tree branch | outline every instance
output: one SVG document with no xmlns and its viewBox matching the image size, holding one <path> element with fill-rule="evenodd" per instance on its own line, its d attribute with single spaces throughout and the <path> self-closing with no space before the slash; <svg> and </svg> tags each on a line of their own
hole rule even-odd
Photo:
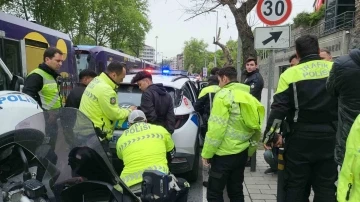
<svg viewBox="0 0 360 202">
<path fill-rule="evenodd" d="M 219 3 L 213 7 L 209 9 L 202 12 L 198 13 L 191 17 L 186 19 L 186 20 L 183 21 L 187 21 L 196 17 L 200 15 L 211 11 L 215 9 L 221 5 L 223 4 L 221 2 Z"/>
<path fill-rule="evenodd" d="M 228 48 L 229 47 L 227 47 L 223 44 L 219 42 L 220 38 L 221 28 L 220 26 L 218 33 L 218 37 L 217 35 L 216 40 L 214 36 L 213 44 L 218 45 L 222 50 L 224 54 L 226 60 L 226 64 L 225 62 L 224 66 L 231 65 L 233 64 L 233 58 L 232 60 L 230 52 Z"/>
</svg>

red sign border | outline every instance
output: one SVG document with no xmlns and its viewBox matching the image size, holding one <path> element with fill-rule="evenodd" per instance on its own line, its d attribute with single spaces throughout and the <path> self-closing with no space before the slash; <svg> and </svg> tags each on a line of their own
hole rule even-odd
<svg viewBox="0 0 360 202">
<path fill-rule="evenodd" d="M 291 13 L 292 9 L 292 4 L 291 0 L 285 0 L 285 3 L 287 3 L 287 6 L 288 8 L 284 16 L 278 20 L 274 21 L 267 20 L 263 15 L 261 11 L 261 6 L 264 2 L 266 0 L 259 0 L 259 2 L 257 4 L 257 9 L 256 7 L 257 14 L 260 20 L 264 23 L 268 25 L 279 25 L 284 22 L 288 19 Z"/>
</svg>

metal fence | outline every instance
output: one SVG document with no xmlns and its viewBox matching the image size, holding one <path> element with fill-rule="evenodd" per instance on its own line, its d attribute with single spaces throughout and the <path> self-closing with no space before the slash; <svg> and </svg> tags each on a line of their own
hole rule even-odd
<svg viewBox="0 0 360 202">
<path fill-rule="evenodd" d="M 294 34 L 292 38 L 291 44 L 294 44 L 294 42 L 298 37 L 309 34 L 317 36 L 319 38 L 323 37 L 327 35 L 332 34 L 339 31 L 353 28 L 354 26 L 355 12 L 353 11 L 348 11 L 329 19 L 327 19 L 323 22 L 315 26 L 308 28 L 304 30 L 300 31 L 300 33 Z"/>
</svg>

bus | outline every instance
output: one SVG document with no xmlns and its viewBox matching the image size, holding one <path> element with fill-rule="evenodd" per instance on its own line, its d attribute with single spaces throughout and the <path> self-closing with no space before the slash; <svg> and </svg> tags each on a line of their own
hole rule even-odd
<svg viewBox="0 0 360 202">
<path fill-rule="evenodd" d="M 49 47 L 55 47 L 61 50 L 64 54 L 64 62 L 60 70 L 61 75 L 68 76 L 76 76 L 76 71 L 74 61 L 74 54 L 73 45 L 69 35 L 43 26 L 5 13 L 0 11 L 0 56 L 6 65 L 13 74 L 24 77 L 33 70 L 39 66 L 43 61 L 43 51 Z"/>
<path fill-rule="evenodd" d="M 64 54 L 64 61 L 59 73 L 61 76 L 61 88 L 60 90 L 64 98 L 63 103 L 78 79 L 75 64 L 75 54 L 72 42 L 69 35 L 43 26 L 5 13 L 0 11 L 0 56 L 9 70 L 12 74 L 24 78 L 33 70 L 39 66 L 43 61 L 43 52 L 49 47 L 55 47 L 61 50 Z"/>
<path fill-rule="evenodd" d="M 77 72 L 79 72 L 85 69 L 90 69 L 94 70 L 98 74 L 105 71 L 108 64 L 115 60 L 126 63 L 128 69 L 134 68 L 151 69 L 155 69 L 159 67 L 152 63 L 121 52 L 105 47 L 100 46 L 78 45 L 74 46 L 76 58 Z"/>
</svg>

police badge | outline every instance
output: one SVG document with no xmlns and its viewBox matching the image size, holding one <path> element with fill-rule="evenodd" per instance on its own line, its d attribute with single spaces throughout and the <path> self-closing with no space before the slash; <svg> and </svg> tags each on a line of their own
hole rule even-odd
<svg viewBox="0 0 360 202">
<path fill-rule="evenodd" d="M 115 97 L 111 97 L 110 100 L 110 104 L 114 105 L 115 103 L 116 105 L 116 98 Z"/>
</svg>

